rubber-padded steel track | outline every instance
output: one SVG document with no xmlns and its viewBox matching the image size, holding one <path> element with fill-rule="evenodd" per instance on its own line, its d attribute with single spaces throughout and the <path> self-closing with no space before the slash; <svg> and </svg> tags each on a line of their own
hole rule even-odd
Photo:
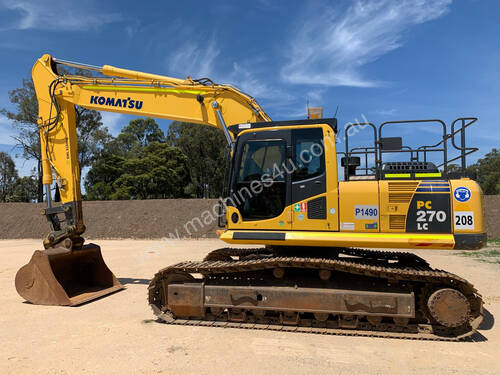
<svg viewBox="0 0 500 375">
<path fill-rule="evenodd" d="M 247 249 L 224 248 L 216 250 L 208 254 L 204 261 L 189 261 L 176 264 L 160 270 L 154 277 L 149 286 L 149 302 L 158 319 L 169 324 L 194 325 L 232 328 L 259 329 L 326 334 L 435 340 L 456 341 L 471 336 L 482 321 L 482 299 L 473 286 L 464 279 L 445 271 L 431 269 L 423 259 L 413 254 L 355 249 L 340 249 L 340 253 L 349 257 L 316 258 L 302 257 L 273 256 L 270 250 L 265 248 Z M 263 271 L 277 268 L 310 269 L 325 270 L 381 279 L 391 282 L 412 284 L 423 290 L 431 291 L 439 287 L 451 288 L 460 291 L 467 299 L 471 308 L 470 318 L 463 326 L 455 328 L 444 327 L 430 317 L 428 311 L 419 311 L 420 315 L 426 317 L 427 321 L 411 322 L 400 324 L 385 321 L 375 324 L 365 321 L 358 321 L 356 328 L 340 328 L 335 320 L 319 321 L 312 319 L 301 319 L 297 325 L 280 324 L 276 319 L 239 322 L 230 321 L 229 315 L 220 314 L 215 316 L 208 313 L 205 319 L 178 319 L 171 314 L 167 306 L 163 281 L 173 274 L 201 274 L 206 278 L 212 278 L 223 275 L 237 275 L 243 273 Z M 421 299 L 425 297 L 422 293 L 416 297 L 421 310 L 425 304 Z"/>
</svg>

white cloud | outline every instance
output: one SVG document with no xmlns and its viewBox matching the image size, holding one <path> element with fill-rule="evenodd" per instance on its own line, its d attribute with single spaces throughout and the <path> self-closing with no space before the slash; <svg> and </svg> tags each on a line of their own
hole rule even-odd
<svg viewBox="0 0 500 375">
<path fill-rule="evenodd" d="M 22 151 L 20 148 L 16 148 L 12 145 L 8 145 L 0 144 L 0 152 L 4 152 L 10 155 L 15 164 L 15 166 L 20 176 L 28 176 L 32 175 L 33 168 L 36 168 L 37 164 L 37 161 L 33 159 L 27 160 L 22 157 Z"/>
<path fill-rule="evenodd" d="M 380 1 L 358 0 L 346 8 L 342 9 L 325 6 L 320 9 L 312 9 L 303 16 L 304 24 L 297 31 L 291 42 L 289 53 L 286 57 L 288 61 L 281 70 L 281 76 L 284 81 L 296 84 L 316 84 L 332 86 L 372 87 L 382 85 L 382 82 L 365 78 L 359 70 L 362 66 L 401 46 L 403 42 L 404 33 L 413 26 L 436 19 L 447 13 L 452 0 L 384 0 Z"/>
<path fill-rule="evenodd" d="M 0 0 L 1 7 L 12 12 L 16 12 L 19 16 L 14 18 L 10 24 L 5 24 L 0 27 L 0 30 L 16 29 L 19 30 L 36 29 L 77 31 L 94 29 L 105 24 L 118 21 L 122 18 L 120 14 L 107 12 L 97 7 L 77 1 L 63 0 L 39 0 L 35 1 L 23 0 Z"/>
<path fill-rule="evenodd" d="M 12 126 L 13 122 L 5 117 L 4 115 L 0 114 L 0 151 L 7 152 L 11 156 L 15 163 L 17 169 L 20 176 L 27 176 L 31 175 L 34 167 L 36 167 L 36 161 L 32 160 L 25 160 L 22 156 L 22 149 L 16 146 L 16 141 L 12 137 L 17 135 L 18 133 Z"/>
<path fill-rule="evenodd" d="M 216 44 L 213 36 L 207 43 L 200 42 L 187 42 L 180 48 L 167 58 L 167 64 L 170 72 L 184 76 L 189 75 L 193 78 L 199 78 L 212 77 L 213 75 L 215 62 L 220 53 L 220 50 Z"/>
<path fill-rule="evenodd" d="M 232 62 L 232 69 L 223 70 L 217 67 L 221 50 L 217 46 L 217 41 L 213 35 L 208 42 L 204 40 L 193 41 L 194 39 L 193 31 L 189 28 L 184 28 L 179 31 L 188 36 L 191 41 L 175 51 L 166 59 L 167 62 L 169 75 L 177 75 L 181 77 L 188 75 L 192 78 L 210 78 L 215 82 L 221 84 L 229 84 L 256 98 L 265 99 L 271 99 L 275 101 L 290 100 L 293 96 L 281 89 L 274 87 L 268 82 L 261 79 L 262 71 L 265 61 L 260 58 L 247 59 L 244 63 Z"/>
<path fill-rule="evenodd" d="M 258 68 L 255 66 L 263 63 L 259 61 L 256 63 L 245 63 L 245 65 L 235 62 L 233 62 L 233 70 L 228 74 L 223 76 L 224 78 L 220 79 L 215 76 L 218 82 L 216 83 L 222 83 L 231 84 L 249 95 L 256 98 L 267 99 L 277 102 L 289 101 L 294 97 L 288 92 L 274 86 L 268 82 L 261 80 Z"/>
<path fill-rule="evenodd" d="M 250 70 L 246 67 L 234 61 L 233 66 L 233 70 L 228 78 L 230 82 L 229 83 L 239 88 L 250 95 L 257 97 L 267 98 L 268 97 L 273 96 L 268 84 L 260 80 L 256 77 L 255 73 Z"/>
<path fill-rule="evenodd" d="M 391 116 L 397 113 L 397 109 L 379 109 L 374 112 L 374 113 L 379 115 L 386 116 Z"/>
<path fill-rule="evenodd" d="M 325 94 L 325 88 L 316 88 L 318 89 L 309 90 L 307 93 L 307 97 L 310 106 L 315 106 L 320 105 L 324 102 L 323 97 L 324 92 Z"/>
<path fill-rule="evenodd" d="M 0 114 L 0 144 L 9 145 L 15 145 L 16 143 L 12 136 L 15 136 L 17 133 L 13 127 L 12 126 L 12 122 L 5 117 L 4 115 Z"/>
<path fill-rule="evenodd" d="M 290 101 L 284 101 L 277 103 L 273 104 L 273 119 L 293 120 L 298 119 L 303 119 L 307 118 L 307 102 L 304 97 L 303 101 L 298 100 Z"/>
<path fill-rule="evenodd" d="M 15 152 L 11 152 L 11 156 L 12 156 L 19 174 L 21 177 L 25 176 L 29 176 L 33 175 L 33 169 L 37 167 L 37 161 L 33 159 L 27 160 L 20 157 L 15 156 L 22 153 L 17 150 Z"/>
<path fill-rule="evenodd" d="M 124 122 L 127 115 L 118 113 L 101 111 L 103 125 L 107 127 L 109 131 L 113 136 L 117 136 L 120 132 Z M 129 116 L 132 117 L 134 116 Z"/>
</svg>

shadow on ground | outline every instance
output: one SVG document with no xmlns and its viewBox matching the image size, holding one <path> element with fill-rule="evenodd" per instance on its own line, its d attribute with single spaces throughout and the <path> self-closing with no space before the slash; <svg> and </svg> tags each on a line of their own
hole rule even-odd
<svg viewBox="0 0 500 375">
<path fill-rule="evenodd" d="M 483 320 L 478 329 L 481 330 L 491 330 L 495 323 L 495 319 L 493 315 L 486 309 L 484 309 L 483 314 L 484 312 L 484 316 Z"/>
<path fill-rule="evenodd" d="M 134 284 L 149 285 L 151 279 L 135 278 L 118 278 L 118 281 L 123 285 L 130 284 Z"/>
<path fill-rule="evenodd" d="M 470 337 L 470 342 L 483 342 L 488 341 L 488 338 L 485 336 L 480 332 L 478 331 L 484 331 L 491 330 L 493 327 L 495 323 L 495 319 L 493 315 L 486 309 L 484 309 L 483 312 L 483 320 L 479 326 L 477 332 Z"/>
</svg>

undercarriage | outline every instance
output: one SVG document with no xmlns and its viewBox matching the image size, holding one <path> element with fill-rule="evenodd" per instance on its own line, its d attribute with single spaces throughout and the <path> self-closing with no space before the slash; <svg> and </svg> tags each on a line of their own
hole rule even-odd
<svg viewBox="0 0 500 375">
<path fill-rule="evenodd" d="M 316 333 L 442 340 L 456 341 L 471 336 L 482 321 L 482 299 L 472 285 L 462 278 L 445 271 L 432 269 L 426 261 L 415 254 L 346 248 L 311 248 L 270 247 L 266 248 L 244 249 L 223 248 L 213 251 L 202 261 L 189 261 L 176 264 L 161 270 L 155 275 L 149 286 L 149 303 L 159 320 L 171 324 L 278 330 Z"/>
</svg>

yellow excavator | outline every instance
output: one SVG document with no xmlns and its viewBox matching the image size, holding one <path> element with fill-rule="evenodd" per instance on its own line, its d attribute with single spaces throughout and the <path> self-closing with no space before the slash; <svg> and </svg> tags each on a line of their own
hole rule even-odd
<svg viewBox="0 0 500 375">
<path fill-rule="evenodd" d="M 254 328 L 324 333 L 451 340 L 458 340 L 472 335 L 483 319 L 482 298 L 468 281 L 448 272 L 434 269 L 423 259 L 412 253 L 374 250 L 378 248 L 433 249 L 445 250 L 480 249 L 486 242 L 482 192 L 478 184 L 465 176 L 466 156 L 477 150 L 465 144 L 465 131 L 477 118 L 459 118 L 448 125 L 440 120 L 388 121 L 377 126 L 371 123 L 352 123 L 346 126 L 343 137 L 345 151 L 336 150 L 339 136 L 336 118 L 322 118 L 316 112 L 307 119 L 290 121 L 273 121 L 252 97 L 232 86 L 217 84 L 208 79 L 180 79 L 107 66 L 100 67 L 57 59 L 46 54 L 36 61 L 32 74 L 38 101 L 43 174 L 48 206 L 42 211 L 53 229 L 44 241 L 45 250 L 35 252 L 30 262 L 19 270 L 16 276 L 16 287 L 19 294 L 33 304 L 78 305 L 123 288 L 103 260 L 100 248 L 93 244 L 85 245 L 82 236 L 85 230 L 82 211 L 74 105 L 90 109 L 169 119 L 211 126 L 221 129 L 226 137 L 231 161 L 226 193 L 219 201 L 219 238 L 228 244 L 265 245 L 252 248 L 223 248 L 212 251 L 201 261 L 185 261 L 160 270 L 152 279 L 148 289 L 150 305 L 159 320 L 172 324 Z M 436 144 L 411 147 L 403 144 L 402 137 L 386 137 L 388 128 L 438 126 L 442 139 Z M 350 138 L 358 131 L 368 131 L 374 142 L 364 147 L 349 147 Z M 96 72 L 100 76 L 59 75 L 58 64 Z M 54 205 L 51 200 L 51 185 L 58 185 L 62 204 Z M 462 163 L 453 176 L 448 167 L 456 159 Z M 343 178 L 339 178 L 338 161 L 344 169 Z M 439 164 L 429 161 L 436 157 L 443 161 Z M 457 151 L 458 156 L 450 157 L 451 151 Z"/>
</svg>

